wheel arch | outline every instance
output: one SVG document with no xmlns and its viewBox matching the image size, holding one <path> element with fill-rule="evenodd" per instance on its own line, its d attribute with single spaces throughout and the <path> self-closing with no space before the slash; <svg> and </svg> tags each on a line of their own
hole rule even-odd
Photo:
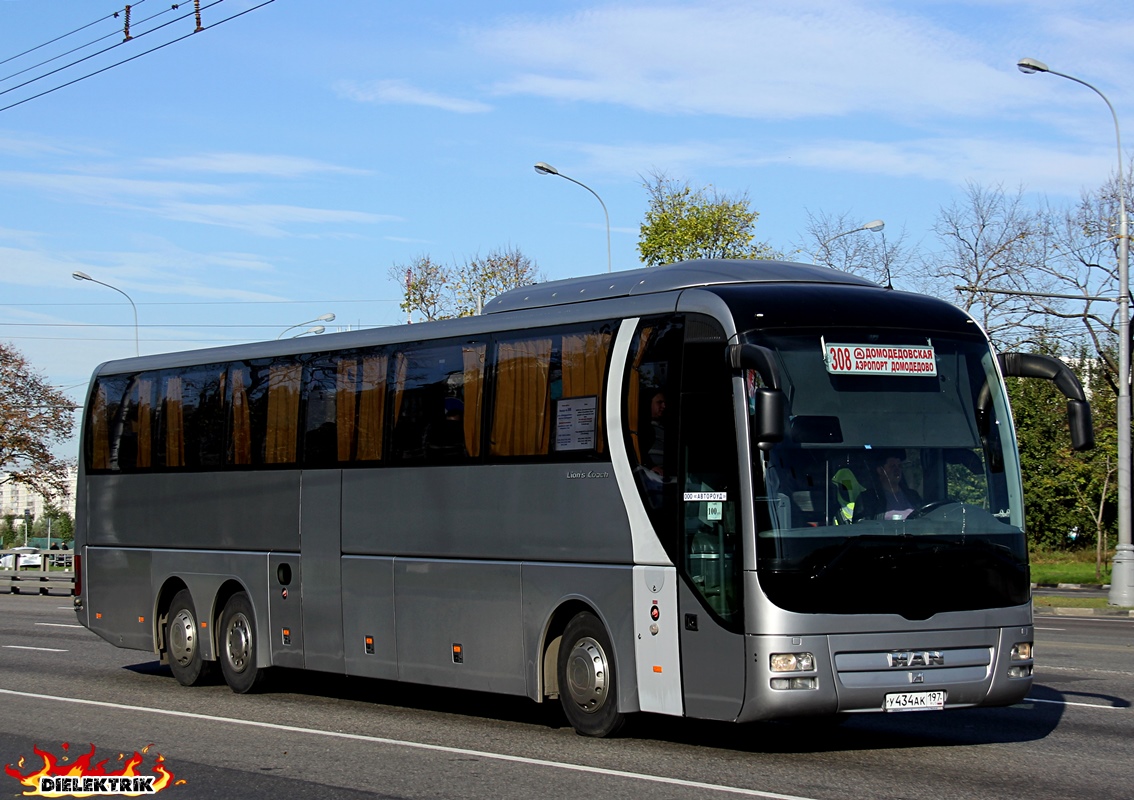
<svg viewBox="0 0 1134 800">
<path fill-rule="evenodd" d="M 603 615 L 592 603 L 577 597 L 567 599 L 560 603 L 549 617 L 544 630 L 541 648 L 539 683 L 536 701 L 542 703 L 544 699 L 558 697 L 558 657 L 564 631 L 569 621 L 582 611 L 592 614 L 604 625 L 609 635 L 610 627 Z M 618 652 L 612 654 L 618 664 Z M 616 651 L 618 646 L 612 644 Z"/>
<path fill-rule="evenodd" d="M 154 613 L 152 614 L 154 651 L 160 658 L 160 664 L 168 664 L 168 650 L 165 640 L 165 634 L 169 611 L 174 597 L 182 590 L 190 590 L 187 585 L 179 576 L 170 576 L 156 594 L 154 604 Z"/>
</svg>

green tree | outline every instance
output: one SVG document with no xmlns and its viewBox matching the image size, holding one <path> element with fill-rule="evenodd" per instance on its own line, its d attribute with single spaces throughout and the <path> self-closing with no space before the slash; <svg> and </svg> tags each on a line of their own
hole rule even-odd
<svg viewBox="0 0 1134 800">
<path fill-rule="evenodd" d="M 31 367 L 24 356 L 11 345 L 0 342 L 0 472 L 6 473 L 0 483 L 13 482 L 23 484 L 47 498 L 63 497 L 67 492 L 68 462 L 53 453 L 53 447 L 68 441 L 74 429 L 73 403 Z"/>
<path fill-rule="evenodd" d="M 782 256 L 766 243 L 754 241 L 754 227 L 759 215 L 751 206 L 747 194 L 733 196 L 722 194 L 711 186 L 694 189 L 687 183 L 670 178 L 663 173 L 653 173 L 643 185 L 649 196 L 649 207 L 641 225 L 638 248 L 644 264 L 653 266 L 700 258 L 774 259 Z"/>
<path fill-rule="evenodd" d="M 1020 454 L 1029 545 L 1045 549 L 1071 549 L 1100 545 L 1106 550 L 1115 527 L 1113 503 L 1115 496 L 1114 457 L 1115 448 L 1114 397 L 1109 391 L 1093 392 L 1091 399 L 1097 447 L 1081 454 L 1071 451 L 1066 415 L 1066 399 L 1050 381 L 1009 377 L 1008 384 Z M 1071 361 L 1085 386 L 1102 383 L 1097 360 L 1080 357 Z"/>
</svg>

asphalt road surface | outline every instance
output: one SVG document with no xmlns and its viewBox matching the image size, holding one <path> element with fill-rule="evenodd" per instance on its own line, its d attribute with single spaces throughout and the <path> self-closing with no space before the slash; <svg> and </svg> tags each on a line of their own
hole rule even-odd
<svg viewBox="0 0 1134 800">
<path fill-rule="evenodd" d="M 285 672 L 275 676 L 267 694 L 237 696 L 222 684 L 189 689 L 179 686 L 150 653 L 117 649 L 77 625 L 67 597 L 0 595 L 0 762 L 25 775 L 44 764 L 33 748 L 71 764 L 95 750 L 92 763 L 108 759 L 105 770 L 116 771 L 137 751 L 143 759 L 139 774 L 150 775 L 159 755 L 173 780 L 159 795 L 174 800 L 198 798 L 433 798 L 515 800 L 537 798 L 802 798 L 813 800 L 876 798 L 1118 799 L 1134 797 L 1134 619 L 1036 617 L 1037 680 L 1029 700 L 1013 708 L 857 716 L 839 726 L 805 722 L 738 725 L 639 715 L 619 739 L 595 740 L 575 735 L 553 704 L 310 673 Z M 19 797 L 24 788 L 11 774 L 0 773 L 0 796 Z"/>
</svg>

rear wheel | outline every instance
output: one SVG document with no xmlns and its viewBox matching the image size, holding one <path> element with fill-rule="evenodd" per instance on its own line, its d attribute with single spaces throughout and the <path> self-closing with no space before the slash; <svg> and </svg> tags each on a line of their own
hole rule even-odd
<svg viewBox="0 0 1134 800">
<path fill-rule="evenodd" d="M 609 637 L 601 622 L 590 612 L 581 612 L 570 620 L 564 632 L 558 659 L 558 677 L 560 701 L 568 721 L 578 734 L 597 737 L 611 736 L 622 727 L 626 717 L 617 710 L 616 671 Z"/>
<path fill-rule="evenodd" d="M 202 657 L 200 645 L 201 632 L 191 594 L 184 588 L 174 596 L 168 613 L 165 630 L 165 647 L 171 671 L 178 682 L 185 686 L 193 686 L 203 684 L 209 678 L 212 672 L 213 662 L 205 661 Z"/>
<path fill-rule="evenodd" d="M 241 592 L 232 596 L 225 606 L 221 619 L 221 639 L 219 643 L 219 659 L 225 681 L 234 692 L 243 694 L 254 691 L 263 682 L 265 670 L 256 666 L 257 656 L 257 642 L 253 607 L 246 593 Z"/>
</svg>

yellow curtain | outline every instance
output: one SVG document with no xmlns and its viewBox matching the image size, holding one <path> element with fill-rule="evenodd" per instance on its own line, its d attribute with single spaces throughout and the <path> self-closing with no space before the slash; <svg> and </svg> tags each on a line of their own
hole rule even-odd
<svg viewBox="0 0 1134 800">
<path fill-rule="evenodd" d="M 639 429 L 638 430 L 640 403 L 640 366 L 645 354 L 647 345 L 652 331 L 651 327 L 642 328 L 637 349 L 632 366 L 632 372 L 629 378 L 627 391 L 626 425 L 629 432 L 637 461 L 641 464 L 641 449 Z"/>
<path fill-rule="evenodd" d="M 165 382 L 164 399 L 166 421 L 165 428 L 166 441 L 165 448 L 165 467 L 183 467 L 185 463 L 184 438 L 184 418 L 182 394 L 182 380 L 180 376 L 172 376 L 167 378 Z"/>
<path fill-rule="evenodd" d="M 148 468 L 152 466 L 152 399 L 153 383 L 152 379 L 139 378 L 136 382 L 138 409 L 136 425 L 136 468 Z"/>
<path fill-rule="evenodd" d="M 336 416 L 337 459 L 341 463 L 352 460 L 352 449 L 355 439 L 356 411 L 357 400 L 358 360 L 344 357 L 337 363 L 335 400 Z"/>
<path fill-rule="evenodd" d="M 596 450 L 602 452 L 603 444 L 602 427 L 604 415 L 603 400 L 603 381 L 611 337 L 609 333 L 591 333 L 564 336 L 562 342 L 562 359 L 563 393 L 564 398 L 591 396 L 597 396 L 596 433 Z"/>
<path fill-rule="evenodd" d="M 395 355 L 395 381 L 393 403 L 393 418 L 396 424 L 400 416 L 401 407 L 404 397 L 405 385 L 408 368 L 408 360 L 405 354 L 400 352 Z"/>
<path fill-rule="evenodd" d="M 247 465 L 252 463 L 251 425 L 250 412 L 244 369 L 242 365 L 238 365 L 232 371 L 232 464 Z"/>
<path fill-rule="evenodd" d="M 511 456 L 547 454 L 550 433 L 549 414 L 549 374 L 552 340 L 548 338 L 499 344 L 497 356 L 497 374 L 491 442 L 491 455 Z"/>
<path fill-rule="evenodd" d="M 267 421 L 267 433 L 265 455 L 265 463 L 294 463 L 296 459 L 296 448 L 298 424 L 298 409 L 301 366 L 297 364 L 272 365 L 269 370 Z"/>
<path fill-rule="evenodd" d="M 91 468 L 97 470 L 105 470 L 110 468 L 109 440 L 109 428 L 106 389 L 100 380 L 93 399 L 93 406 L 90 410 L 89 423 L 91 427 Z"/>
<path fill-rule="evenodd" d="M 484 368 L 486 345 L 463 346 L 464 381 L 463 386 L 463 401 L 464 415 L 463 420 L 466 451 L 469 457 L 476 457 L 480 455 L 482 406 L 483 398 Z"/>
<path fill-rule="evenodd" d="M 371 461 L 381 460 L 383 444 L 383 426 L 386 397 L 386 375 L 388 364 L 388 357 L 384 355 L 366 355 L 362 361 L 362 384 L 359 396 L 357 459 Z M 404 366 L 402 366 L 401 382 L 404 387 Z"/>
</svg>

